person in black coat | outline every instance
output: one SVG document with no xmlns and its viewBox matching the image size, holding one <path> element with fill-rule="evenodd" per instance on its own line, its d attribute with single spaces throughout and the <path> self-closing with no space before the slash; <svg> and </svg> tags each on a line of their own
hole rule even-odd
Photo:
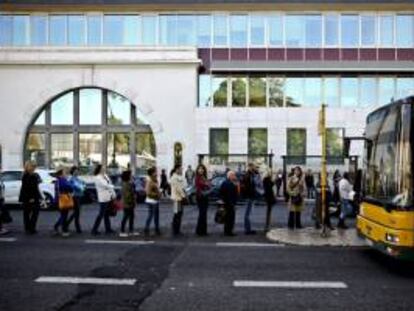
<svg viewBox="0 0 414 311">
<path fill-rule="evenodd" d="M 22 178 L 22 184 L 19 197 L 19 201 L 23 204 L 24 227 L 27 234 L 33 234 L 37 233 L 36 228 L 37 221 L 41 203 L 44 199 L 39 187 L 41 180 L 40 176 L 36 172 L 35 174 L 36 165 L 33 161 L 26 162 L 24 172 Z"/>
<path fill-rule="evenodd" d="M 238 185 L 238 181 L 236 175 L 232 170 L 227 173 L 227 178 L 222 184 L 220 188 L 220 197 L 224 204 L 225 211 L 224 232 L 224 236 L 236 236 L 233 232 L 235 220 L 235 209 L 237 202 L 239 194 Z"/>
<path fill-rule="evenodd" d="M 267 206 L 266 217 L 265 232 L 266 234 L 269 230 L 271 222 L 271 214 L 273 205 L 276 203 L 276 199 L 273 187 L 274 188 L 275 184 L 272 178 L 272 172 L 270 169 L 263 180 L 264 194 L 264 195 Z"/>
</svg>

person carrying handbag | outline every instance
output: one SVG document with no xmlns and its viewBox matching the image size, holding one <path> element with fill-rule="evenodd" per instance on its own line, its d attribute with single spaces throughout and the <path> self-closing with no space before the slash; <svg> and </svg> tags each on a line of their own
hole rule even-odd
<svg viewBox="0 0 414 311">
<path fill-rule="evenodd" d="M 57 203 L 60 212 L 59 217 L 57 221 L 54 226 L 54 230 L 56 235 L 60 234 L 64 237 L 69 237 L 68 226 L 68 212 L 74 208 L 73 194 L 73 187 L 66 177 L 66 168 L 61 168 L 57 170 L 56 175 L 55 188 Z M 59 228 L 61 228 L 63 232 L 59 233 Z"/>
<path fill-rule="evenodd" d="M 287 191 L 289 195 L 290 200 L 289 201 L 289 208 L 288 229 L 302 229 L 301 218 L 301 213 L 304 207 L 304 199 L 303 194 L 305 189 L 302 170 L 299 166 L 294 168 L 294 173 L 289 179 L 287 185 Z"/>
</svg>

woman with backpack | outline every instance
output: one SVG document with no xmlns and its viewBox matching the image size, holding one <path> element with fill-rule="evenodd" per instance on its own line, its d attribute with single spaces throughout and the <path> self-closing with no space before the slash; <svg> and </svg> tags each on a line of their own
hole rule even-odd
<svg viewBox="0 0 414 311">
<path fill-rule="evenodd" d="M 301 220 L 301 213 L 304 207 L 304 198 L 303 196 L 305 188 L 302 170 L 298 165 L 293 171 L 293 175 L 289 179 L 287 185 L 287 190 L 289 197 L 289 208 L 288 229 L 302 229 Z"/>
<path fill-rule="evenodd" d="M 70 171 L 70 176 L 69 181 L 73 188 L 73 194 L 74 206 L 73 211 L 71 215 L 68 220 L 68 226 L 70 226 L 71 222 L 74 221 L 75 227 L 78 234 L 82 233 L 80 222 L 81 200 L 84 194 L 85 189 L 86 185 L 79 177 L 79 169 L 77 166 L 73 166 Z"/>
</svg>

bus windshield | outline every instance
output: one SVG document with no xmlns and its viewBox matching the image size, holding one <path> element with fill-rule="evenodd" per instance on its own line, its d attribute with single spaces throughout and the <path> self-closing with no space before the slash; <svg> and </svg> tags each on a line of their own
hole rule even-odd
<svg viewBox="0 0 414 311">
<path fill-rule="evenodd" d="M 366 131 L 367 141 L 365 145 L 365 183 L 364 187 L 365 197 L 382 203 L 388 206 L 400 209 L 413 209 L 412 180 L 412 159 L 410 139 L 411 137 L 411 105 L 405 104 L 391 105 L 373 113 L 368 117 Z"/>
</svg>

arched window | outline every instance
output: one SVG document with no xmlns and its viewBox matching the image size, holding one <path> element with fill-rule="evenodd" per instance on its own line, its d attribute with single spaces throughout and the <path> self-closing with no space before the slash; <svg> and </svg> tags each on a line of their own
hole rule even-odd
<svg viewBox="0 0 414 311">
<path fill-rule="evenodd" d="M 144 173 L 147 168 L 155 164 L 156 156 L 155 140 L 151 129 L 147 121 L 131 101 L 123 96 L 109 90 L 91 87 L 71 90 L 55 98 L 45 105 L 44 109 L 40 111 L 29 128 L 27 133 L 24 154 L 25 160 L 35 160 L 40 167 L 51 168 L 62 166 L 70 166 L 76 164 L 80 166 L 83 173 L 90 173 L 97 163 L 102 163 L 112 172 L 118 172 L 129 167 L 137 170 L 137 174 Z"/>
</svg>

